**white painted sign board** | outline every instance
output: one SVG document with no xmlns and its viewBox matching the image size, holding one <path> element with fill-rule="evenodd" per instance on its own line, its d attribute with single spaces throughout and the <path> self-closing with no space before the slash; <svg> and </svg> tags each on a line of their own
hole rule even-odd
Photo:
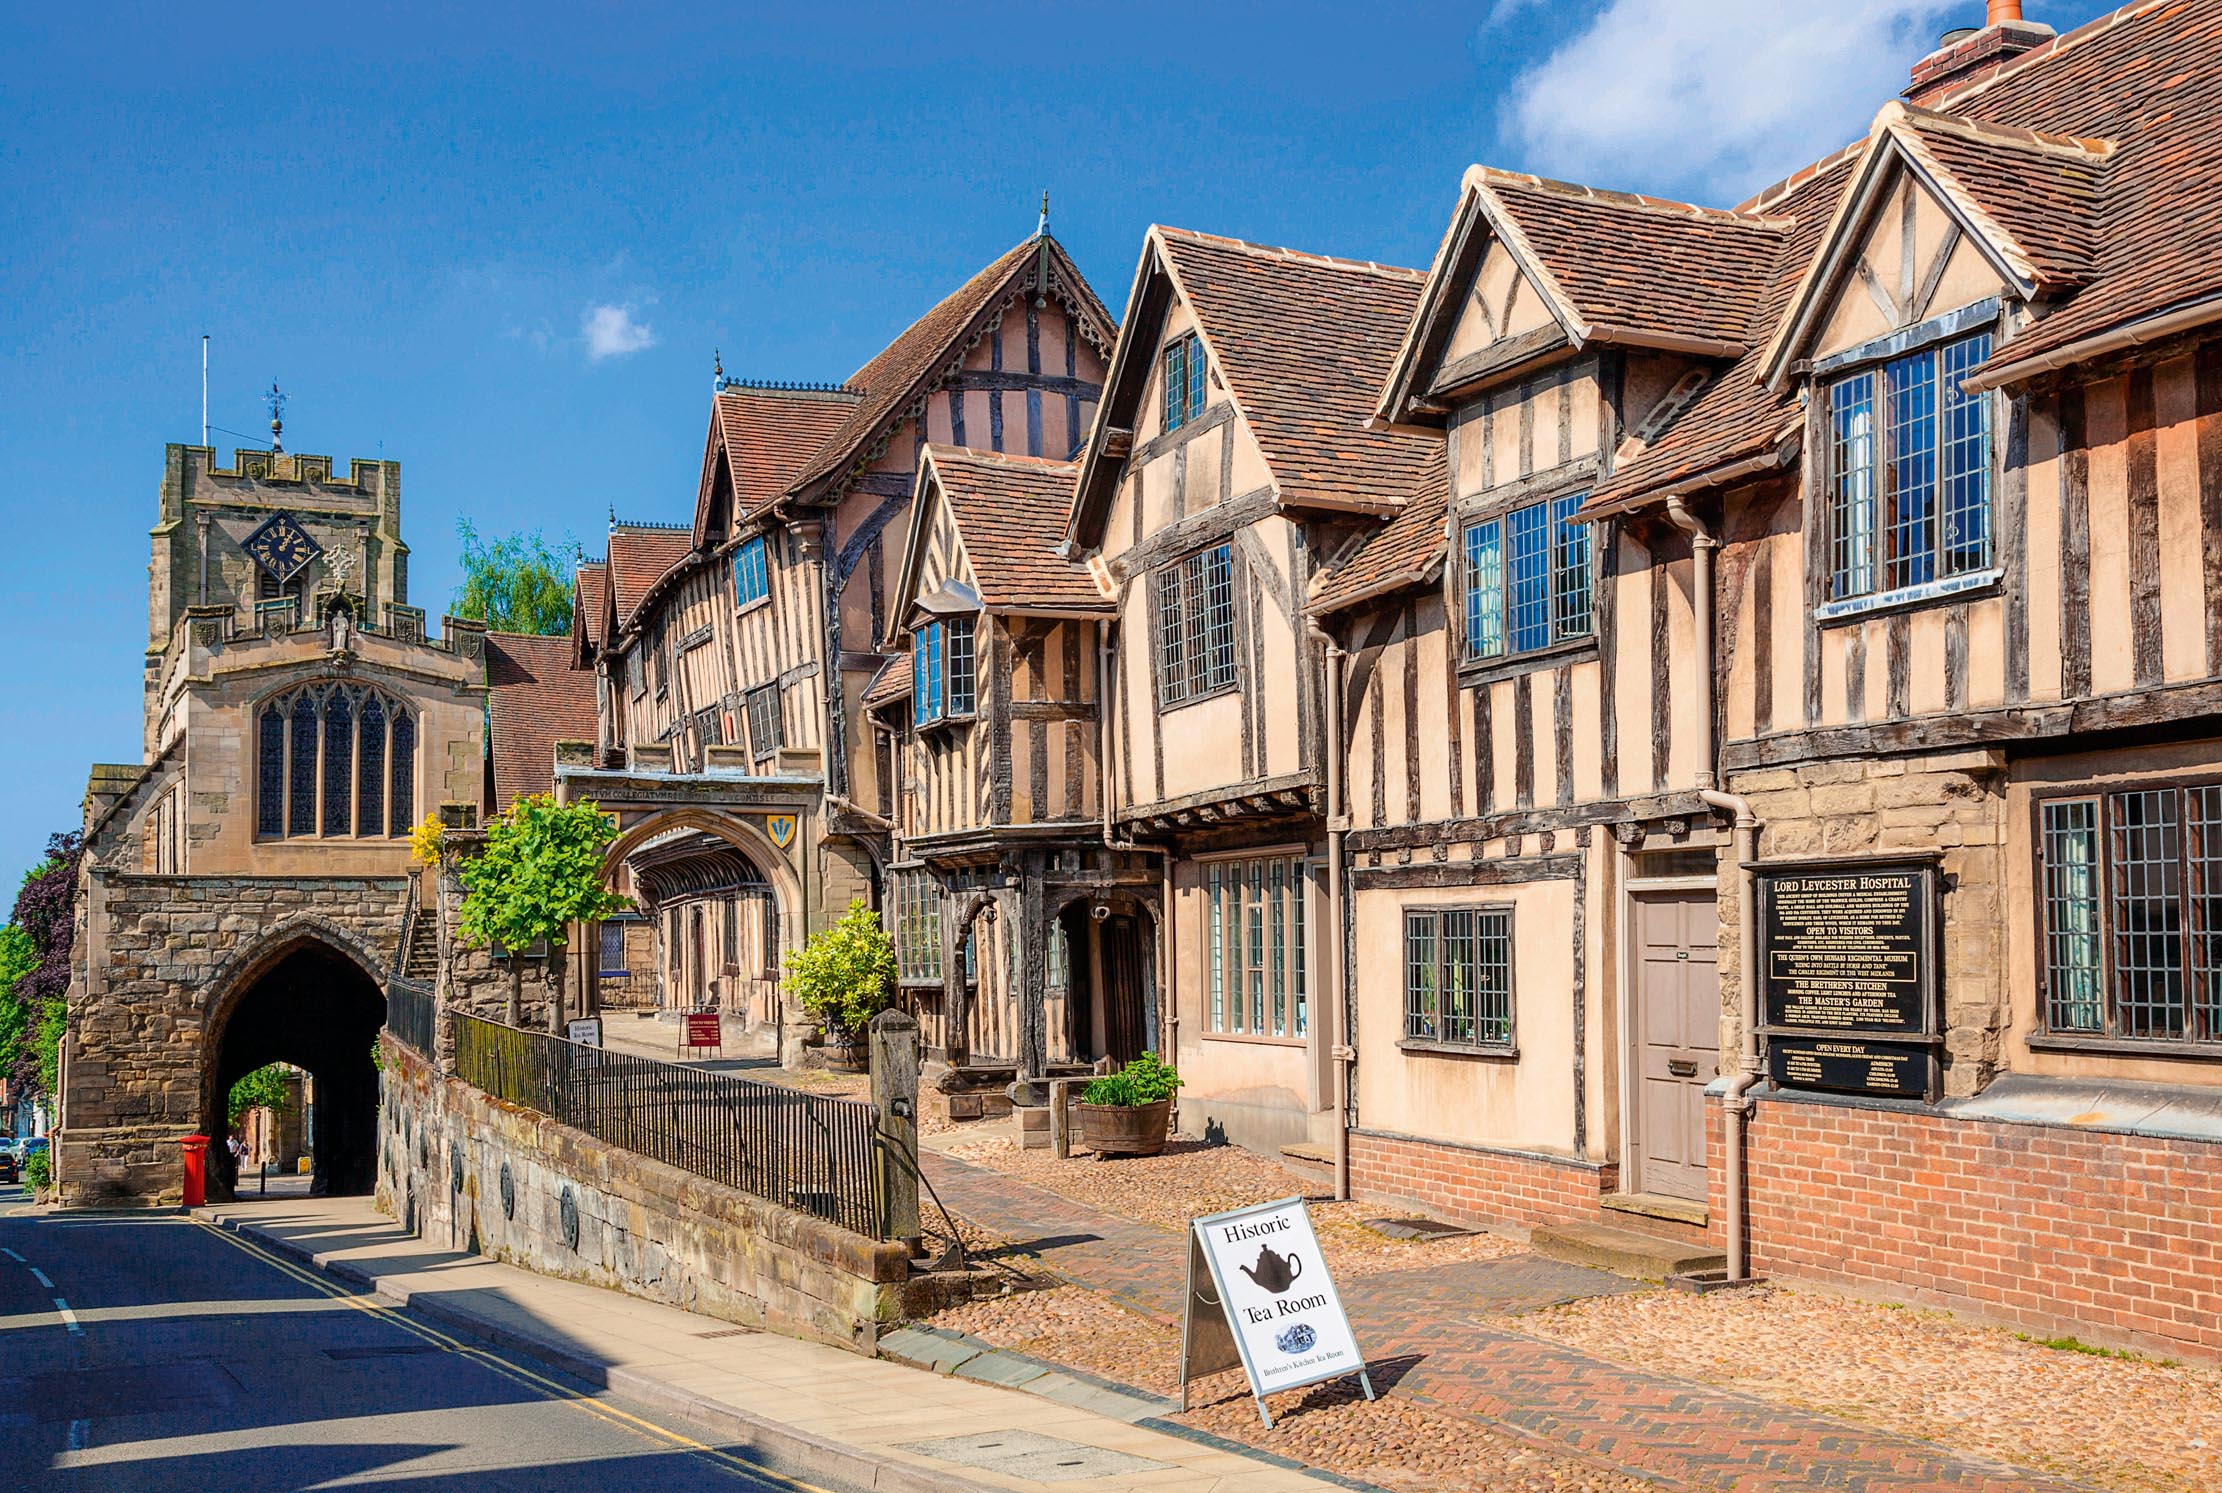
<svg viewBox="0 0 2222 1493">
<path fill-rule="evenodd" d="M 1240 1365 L 1245 1371 L 1265 1425 L 1272 1426 L 1264 1395 L 1356 1373 L 1368 1400 L 1374 1398 L 1364 1361 L 1320 1250 L 1304 1198 L 1294 1197 L 1192 1220 L 1181 1373 L 1184 1411 L 1191 1379 Z"/>
<path fill-rule="evenodd" d="M 591 1017 L 567 1021 L 567 1039 L 574 1044 L 597 1048 L 604 1046 L 602 1021 L 600 1017 Z"/>
</svg>

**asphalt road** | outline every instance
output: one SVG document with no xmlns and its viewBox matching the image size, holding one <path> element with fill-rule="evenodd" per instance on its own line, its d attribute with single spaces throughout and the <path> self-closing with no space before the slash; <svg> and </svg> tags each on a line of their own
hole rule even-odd
<svg viewBox="0 0 2222 1493">
<path fill-rule="evenodd" d="M 807 1491 L 673 1420 L 395 1311 L 236 1236 L 179 1216 L 35 1216 L 20 1188 L 0 1187 L 0 1490 L 240 1490 L 334 1488 L 687 1490 Z"/>
</svg>

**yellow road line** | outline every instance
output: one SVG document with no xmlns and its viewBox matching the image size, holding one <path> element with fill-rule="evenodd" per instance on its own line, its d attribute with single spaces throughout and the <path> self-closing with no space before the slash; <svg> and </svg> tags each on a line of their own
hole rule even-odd
<svg viewBox="0 0 2222 1493">
<path fill-rule="evenodd" d="M 193 1223 L 284 1274 L 377 1319 L 385 1321 L 447 1351 L 472 1360 L 550 1399 L 657 1441 L 682 1449 L 731 1473 L 781 1484 L 804 1493 L 830 1493 L 820 1486 L 773 1471 L 602 1402 L 487 1351 L 468 1344 L 407 1317 L 394 1308 L 369 1301 L 339 1287 L 313 1271 L 238 1234 L 197 1217 Z"/>
</svg>

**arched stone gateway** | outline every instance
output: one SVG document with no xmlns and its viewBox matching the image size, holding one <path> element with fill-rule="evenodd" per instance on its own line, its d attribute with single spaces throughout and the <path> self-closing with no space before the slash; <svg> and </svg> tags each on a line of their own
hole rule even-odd
<svg viewBox="0 0 2222 1493">
<path fill-rule="evenodd" d="M 236 1077 L 268 1062 L 291 1061 L 313 1077 L 312 1151 L 317 1185 L 334 1192 L 367 1191 L 373 1180 L 369 1133 L 377 1102 L 371 1052 L 385 1011 L 379 980 L 391 968 L 408 885 L 403 877 L 201 876 L 152 875 L 96 864 L 86 868 L 83 958 L 73 979 L 62 1075 L 63 1125 L 55 1134 L 57 1200 L 65 1206 L 172 1205 L 182 1197 L 182 1138 L 198 1132 L 212 1137 L 212 1195 L 221 1196 L 230 1179 L 223 1164 L 224 1102 Z"/>
<path fill-rule="evenodd" d="M 288 1063 L 310 1074 L 308 1128 L 314 1192 L 335 1195 L 369 1193 L 375 1186 L 378 1086 L 373 1050 L 385 1018 L 385 1001 L 360 941 L 320 919 L 296 919 L 280 925 L 243 960 L 236 975 L 212 985 L 203 1027 L 201 1100 L 202 1132 L 211 1137 L 210 1194 L 220 1200 L 237 1184 L 222 1143 L 229 1130 L 228 1095 L 239 1078 L 270 1063 Z"/>
</svg>

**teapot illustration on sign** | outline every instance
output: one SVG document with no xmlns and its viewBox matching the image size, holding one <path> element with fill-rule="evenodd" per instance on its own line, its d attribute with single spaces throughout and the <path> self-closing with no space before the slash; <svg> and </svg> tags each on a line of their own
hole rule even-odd
<svg viewBox="0 0 2222 1493">
<path fill-rule="evenodd" d="M 1258 1286 L 1276 1295 L 1286 1292 L 1301 1273 L 1301 1259 L 1295 1256 L 1283 1256 L 1267 1245 L 1262 1247 L 1255 1267 L 1245 1265 L 1237 1267 Z"/>
</svg>

